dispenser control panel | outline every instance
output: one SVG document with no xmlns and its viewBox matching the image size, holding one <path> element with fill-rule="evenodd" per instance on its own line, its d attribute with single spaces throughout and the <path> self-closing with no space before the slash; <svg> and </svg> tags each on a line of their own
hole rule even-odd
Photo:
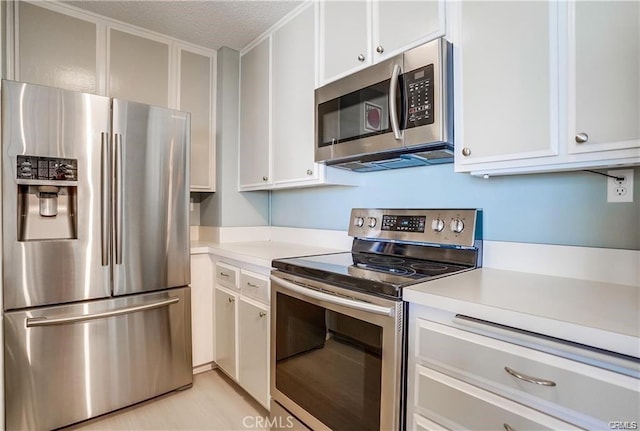
<svg viewBox="0 0 640 431">
<path fill-rule="evenodd" d="M 57 181 L 77 181 L 77 159 L 44 157 L 21 155 L 17 157 L 17 179 L 26 180 Z"/>
</svg>

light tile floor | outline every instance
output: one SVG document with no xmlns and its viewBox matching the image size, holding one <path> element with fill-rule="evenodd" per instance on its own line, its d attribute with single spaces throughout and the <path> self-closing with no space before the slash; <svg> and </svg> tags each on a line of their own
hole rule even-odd
<svg viewBox="0 0 640 431">
<path fill-rule="evenodd" d="M 195 375 L 193 387 L 183 391 L 176 392 L 81 423 L 64 429 L 64 431 L 115 430 L 153 430 L 157 431 L 174 430 L 223 430 L 227 431 L 244 430 L 265 430 L 259 424 L 267 423 L 264 417 L 268 417 L 268 412 L 220 371 L 213 370 Z"/>
</svg>

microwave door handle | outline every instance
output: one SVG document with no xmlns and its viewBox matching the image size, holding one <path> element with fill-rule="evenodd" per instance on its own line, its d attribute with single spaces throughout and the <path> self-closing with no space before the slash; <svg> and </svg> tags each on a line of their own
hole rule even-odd
<svg viewBox="0 0 640 431">
<path fill-rule="evenodd" d="M 403 136 L 402 130 L 400 130 L 397 108 L 396 104 L 397 90 L 399 78 L 400 74 L 402 73 L 400 64 L 395 64 L 393 68 L 392 75 L 390 81 L 388 106 L 391 125 L 395 140 L 402 140 Z"/>
</svg>

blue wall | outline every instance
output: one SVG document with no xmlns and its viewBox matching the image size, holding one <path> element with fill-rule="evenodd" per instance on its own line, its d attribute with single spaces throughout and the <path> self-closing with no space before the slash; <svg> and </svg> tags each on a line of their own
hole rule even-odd
<svg viewBox="0 0 640 431">
<path fill-rule="evenodd" d="M 274 191 L 271 197 L 271 225 L 323 229 L 346 230 L 351 207 L 445 208 L 454 207 L 482 208 L 484 212 L 484 240 L 554 244 L 640 250 L 640 168 L 636 168 L 634 174 L 634 203 L 606 203 L 606 177 L 583 171 L 495 177 L 484 179 L 453 172 L 453 164 L 445 165 L 360 174 L 363 184 L 358 187 L 328 187 Z"/>
</svg>

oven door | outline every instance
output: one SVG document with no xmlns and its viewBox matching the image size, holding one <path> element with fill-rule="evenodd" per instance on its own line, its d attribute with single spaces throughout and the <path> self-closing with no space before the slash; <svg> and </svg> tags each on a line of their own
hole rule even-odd
<svg viewBox="0 0 640 431">
<path fill-rule="evenodd" d="M 271 397 L 312 429 L 353 430 L 392 430 L 401 428 L 402 407 L 403 309 L 402 301 L 389 300 L 274 271 L 271 277 L 272 312 L 271 323 Z"/>
</svg>

